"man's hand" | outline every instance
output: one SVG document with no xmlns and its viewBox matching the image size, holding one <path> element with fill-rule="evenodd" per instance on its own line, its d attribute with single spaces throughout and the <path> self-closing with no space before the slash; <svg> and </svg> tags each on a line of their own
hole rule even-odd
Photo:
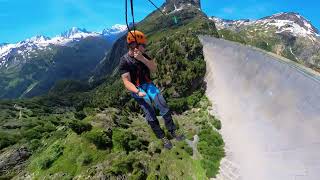
<svg viewBox="0 0 320 180">
<path fill-rule="evenodd" d="M 134 58 L 143 63 L 148 67 L 151 72 L 156 72 L 157 68 L 157 66 L 154 60 L 149 60 L 145 57 L 144 57 L 142 52 L 140 50 L 136 49 L 134 51 Z"/>
<path fill-rule="evenodd" d="M 143 97 L 146 96 L 146 93 L 140 91 L 138 94 L 139 97 Z"/>
<path fill-rule="evenodd" d="M 145 57 L 143 56 L 141 51 L 137 49 L 135 49 L 134 52 L 134 58 L 140 61 L 146 60 L 145 59 Z"/>
</svg>

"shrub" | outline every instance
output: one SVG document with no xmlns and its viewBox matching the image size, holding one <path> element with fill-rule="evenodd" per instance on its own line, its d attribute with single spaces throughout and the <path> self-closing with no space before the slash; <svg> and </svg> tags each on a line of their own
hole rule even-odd
<svg viewBox="0 0 320 180">
<path fill-rule="evenodd" d="M 86 118 L 86 114 L 82 111 L 77 111 L 75 114 L 75 118 L 80 120 L 84 120 L 82 119 Z"/>
<path fill-rule="evenodd" d="M 33 151 L 37 150 L 40 146 L 41 148 L 41 144 L 42 145 L 40 140 L 38 139 L 35 139 L 31 140 L 29 145 L 29 149 Z"/>
<path fill-rule="evenodd" d="M 146 169 L 145 165 L 138 159 L 140 159 L 137 154 L 133 153 L 132 155 L 130 152 L 130 154 L 123 156 L 118 157 L 118 158 L 113 160 L 112 165 L 111 167 L 107 169 L 106 173 L 112 175 L 126 175 L 130 174 L 129 178 L 127 179 L 142 180 L 147 178 Z"/>
<path fill-rule="evenodd" d="M 41 169 L 46 169 L 50 168 L 54 161 L 55 160 L 50 157 L 44 157 L 44 158 L 40 160 L 39 165 Z"/>
<path fill-rule="evenodd" d="M 215 118 L 215 116 L 209 115 L 209 120 L 216 129 L 220 130 L 222 127 L 221 121 Z"/>
<path fill-rule="evenodd" d="M 186 98 L 171 98 L 173 99 L 168 99 L 168 104 L 171 110 L 177 112 L 177 113 L 181 113 L 188 109 L 188 103 Z"/>
<path fill-rule="evenodd" d="M 28 140 L 37 139 L 41 139 L 42 135 L 41 136 L 41 132 L 37 131 L 36 126 L 35 128 L 29 129 L 25 131 L 23 131 L 22 135 Z"/>
<path fill-rule="evenodd" d="M 45 123 L 42 128 L 42 131 L 47 132 L 51 132 L 56 130 L 56 128 L 53 124 L 49 122 L 50 123 L 46 122 Z"/>
<path fill-rule="evenodd" d="M 95 115 L 97 113 L 96 109 L 95 109 L 91 107 L 84 107 L 83 111 L 84 113 L 85 114 L 91 116 Z"/>
<path fill-rule="evenodd" d="M 188 96 L 187 100 L 188 104 L 190 107 L 194 107 L 199 101 L 200 103 L 200 101 L 204 94 L 204 91 L 202 90 L 200 90 L 195 92 L 190 96 Z"/>
<path fill-rule="evenodd" d="M 218 174 L 219 168 L 219 163 L 217 163 L 213 161 L 205 159 L 202 159 L 201 161 L 201 165 L 205 170 L 206 168 L 206 173 L 207 177 L 216 177 L 217 172 Z"/>
<path fill-rule="evenodd" d="M 215 119 L 212 124 L 213 124 L 213 125 L 216 129 L 221 130 L 222 126 L 221 121 L 219 120 Z"/>
<path fill-rule="evenodd" d="M 127 152 L 135 150 L 147 150 L 148 148 L 149 142 L 148 142 L 136 137 L 132 132 L 127 130 L 118 128 L 113 131 L 112 137 L 112 141 L 115 149 L 120 151 L 124 150 Z"/>
<path fill-rule="evenodd" d="M 207 142 L 209 146 L 214 146 L 218 147 L 219 146 L 223 146 L 224 144 L 222 137 L 218 132 L 211 129 L 211 127 L 206 127 L 202 128 L 199 134 L 200 140 L 201 141 Z"/>
<path fill-rule="evenodd" d="M 135 139 L 133 140 L 129 140 L 128 145 L 129 148 L 127 149 L 130 150 L 140 149 L 140 148 L 142 145 L 141 141 L 137 140 L 139 139 Z"/>
<path fill-rule="evenodd" d="M 144 167 L 143 164 L 142 164 L 138 162 L 137 162 L 133 164 L 134 169 L 130 178 L 130 179 L 135 180 L 145 180 L 147 177 L 147 175 Z"/>
<path fill-rule="evenodd" d="M 182 149 L 186 152 L 191 156 L 193 155 L 193 149 L 184 141 L 180 143 L 179 142 L 178 147 Z"/>
<path fill-rule="evenodd" d="M 159 176 L 153 172 L 149 174 L 147 178 L 147 180 L 158 180 L 159 178 Z"/>
<path fill-rule="evenodd" d="M 63 146 L 59 144 L 54 144 L 46 155 L 39 160 L 39 167 L 42 169 L 46 169 L 50 168 L 55 161 L 63 154 L 64 146 Z"/>
<path fill-rule="evenodd" d="M 95 144 L 98 149 L 104 149 L 111 148 L 112 146 L 112 140 L 110 138 L 110 134 L 108 137 L 108 133 L 102 130 L 96 129 L 93 130 L 85 133 L 84 136 L 88 141 L 94 144 Z"/>
<path fill-rule="evenodd" d="M 209 127 L 203 127 L 200 131 L 199 136 L 200 140 L 197 146 L 198 151 L 199 151 L 203 158 L 201 161 L 201 164 L 204 169 L 206 169 L 206 175 L 209 177 L 213 177 L 217 174 L 219 169 L 220 161 L 225 155 L 224 148 L 223 150 L 224 143 L 222 138 L 220 134 Z"/>
<path fill-rule="evenodd" d="M 128 128 L 129 126 L 132 122 L 127 116 L 115 116 L 113 119 L 113 121 L 116 125 L 117 126 L 121 128 Z"/>
<path fill-rule="evenodd" d="M 132 133 L 125 131 L 127 130 L 121 129 L 115 129 L 113 132 L 112 137 L 112 141 L 115 149 L 118 150 L 125 150 L 130 149 L 129 145 L 129 141 L 132 140 L 136 139 L 135 138 Z"/>
<path fill-rule="evenodd" d="M 209 143 L 202 141 L 198 143 L 198 151 L 201 153 L 204 158 L 209 159 L 213 161 L 218 161 L 224 156 L 224 152 L 223 147 L 220 147 L 210 146 Z"/>
<path fill-rule="evenodd" d="M 129 156 L 122 156 L 113 161 L 112 164 L 111 168 L 107 170 L 108 175 L 109 174 L 116 175 L 120 175 L 129 173 L 133 171 L 133 165 L 136 160 L 133 156 L 127 155 Z"/>
<path fill-rule="evenodd" d="M 1 132 L 0 133 L 0 150 L 14 144 L 18 142 L 18 139 L 11 135 L 7 133 Z"/>
<path fill-rule="evenodd" d="M 70 122 L 68 126 L 76 133 L 79 134 L 77 135 L 84 133 L 82 132 L 90 131 L 92 129 L 92 125 L 91 124 L 80 121 L 73 121 L 71 122 Z"/>
<path fill-rule="evenodd" d="M 93 159 L 92 155 L 85 153 L 84 153 L 80 155 L 78 161 L 79 161 L 81 165 L 89 165 L 93 160 Z"/>
</svg>

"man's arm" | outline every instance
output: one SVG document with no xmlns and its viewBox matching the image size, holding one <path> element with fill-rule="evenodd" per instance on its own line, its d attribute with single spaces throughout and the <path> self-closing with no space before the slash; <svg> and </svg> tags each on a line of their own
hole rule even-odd
<svg viewBox="0 0 320 180">
<path fill-rule="evenodd" d="M 124 57 L 121 57 L 120 61 L 119 70 L 122 80 L 124 84 L 125 88 L 131 92 L 136 93 L 138 92 L 138 90 L 135 86 L 131 81 L 131 79 L 129 69 L 127 62 Z"/>
<path fill-rule="evenodd" d="M 123 83 L 124 83 L 124 86 L 127 87 L 125 88 L 131 92 L 136 93 L 139 91 L 136 87 L 131 81 L 130 74 L 128 71 L 127 73 L 125 73 L 121 75 Z"/>
<path fill-rule="evenodd" d="M 148 58 L 144 56 L 141 51 L 138 50 L 134 52 L 134 55 L 135 59 L 136 59 L 142 62 L 143 63 L 149 68 L 150 72 L 154 73 L 155 72 L 157 71 L 157 65 L 155 61 L 156 60 L 154 60 L 150 58 L 150 59 L 151 60 L 147 59 Z"/>
<path fill-rule="evenodd" d="M 145 58 L 140 61 L 143 63 L 149 68 L 150 72 L 155 73 L 157 70 L 157 65 L 155 61 L 156 60 L 150 59 L 152 60 L 149 60 Z"/>
</svg>

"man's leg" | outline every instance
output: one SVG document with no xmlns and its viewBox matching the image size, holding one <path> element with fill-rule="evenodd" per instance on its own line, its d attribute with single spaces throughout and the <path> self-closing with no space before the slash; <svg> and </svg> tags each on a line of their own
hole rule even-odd
<svg viewBox="0 0 320 180">
<path fill-rule="evenodd" d="M 135 94 L 131 94 L 140 106 L 144 112 L 146 120 L 150 126 L 157 137 L 157 138 L 161 139 L 165 136 L 163 131 L 160 126 L 158 119 L 156 118 L 156 114 L 154 109 L 148 96 L 147 94 L 144 98 L 138 96 Z M 140 88 L 139 87 L 140 91 L 145 92 L 143 89 Z"/>
<path fill-rule="evenodd" d="M 164 119 L 165 125 L 169 132 L 173 134 L 176 129 L 176 127 L 173 121 L 171 114 L 171 112 L 164 98 L 161 94 L 160 91 L 154 84 L 150 83 L 149 85 L 148 83 L 147 93 L 149 97 L 153 100 L 157 108 L 158 109 L 159 109 L 161 115 Z"/>
</svg>

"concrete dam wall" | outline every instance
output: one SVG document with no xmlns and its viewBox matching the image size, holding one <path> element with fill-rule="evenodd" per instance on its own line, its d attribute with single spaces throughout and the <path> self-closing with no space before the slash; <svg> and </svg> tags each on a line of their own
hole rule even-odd
<svg viewBox="0 0 320 180">
<path fill-rule="evenodd" d="M 204 47 L 204 53 L 207 66 L 206 80 L 207 84 L 207 96 L 214 105 L 214 113 L 222 120 L 222 128 L 221 132 L 226 144 L 226 158 L 222 161 L 219 179 L 269 180 L 320 180 L 320 78 L 319 74 L 288 60 L 255 48 L 224 40 L 201 35 L 200 39 Z"/>
</svg>

